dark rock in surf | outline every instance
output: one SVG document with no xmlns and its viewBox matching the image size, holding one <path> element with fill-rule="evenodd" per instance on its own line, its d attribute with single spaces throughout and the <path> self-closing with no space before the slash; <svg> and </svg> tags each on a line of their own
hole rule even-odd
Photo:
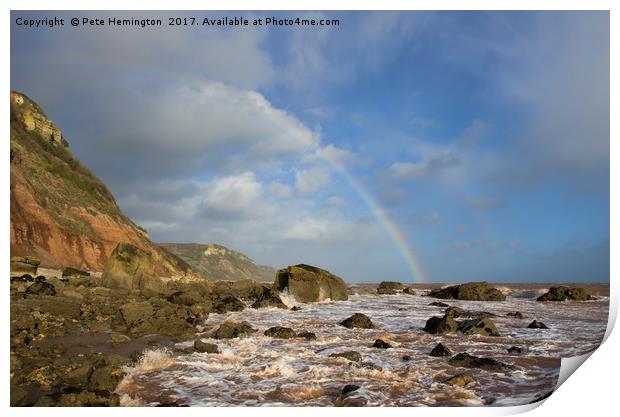
<svg viewBox="0 0 620 417">
<path fill-rule="evenodd" d="M 371 329 L 374 327 L 372 322 L 369 317 L 361 313 L 356 313 L 339 323 L 341 325 L 348 328 L 352 328 Z"/>
<path fill-rule="evenodd" d="M 441 302 L 436 301 L 431 303 L 430 302 L 429 306 L 446 307 L 450 307 L 449 304 Z"/>
<path fill-rule="evenodd" d="M 216 344 L 205 342 L 200 339 L 196 339 L 194 343 L 193 347 L 196 352 L 203 353 L 215 354 L 220 353 L 218 346 Z"/>
<path fill-rule="evenodd" d="M 503 301 L 507 298 L 503 293 L 486 282 L 474 282 L 433 290 L 429 294 L 430 297 L 445 299 L 469 300 L 478 301 Z"/>
<path fill-rule="evenodd" d="M 219 326 L 213 333 L 212 337 L 216 339 L 226 339 L 235 338 L 250 335 L 258 331 L 252 327 L 251 324 L 246 321 L 240 322 L 226 321 Z"/>
<path fill-rule="evenodd" d="M 457 330 L 457 323 L 452 317 L 448 316 L 440 317 L 435 316 L 428 319 L 423 330 L 428 333 L 437 335 L 441 335 L 454 332 Z"/>
<path fill-rule="evenodd" d="M 410 287 L 407 287 L 402 290 L 403 295 L 404 294 L 411 295 L 415 295 L 417 294 L 415 290 L 414 289 Z"/>
<path fill-rule="evenodd" d="M 492 336 L 496 337 L 500 335 L 496 327 L 492 321 L 487 318 L 482 319 L 474 319 L 470 320 L 462 321 L 458 323 L 458 331 L 466 335 L 473 335 Z"/>
<path fill-rule="evenodd" d="M 264 335 L 269 337 L 281 339 L 288 339 L 295 338 L 296 334 L 294 330 L 290 328 L 277 326 L 265 330 Z"/>
<path fill-rule="evenodd" d="M 303 338 L 307 340 L 316 340 L 317 338 L 315 333 L 306 331 L 303 331 L 299 333 L 298 332 L 297 337 Z"/>
<path fill-rule="evenodd" d="M 466 353 L 459 353 L 448 360 L 448 362 L 451 366 L 470 368 L 475 368 L 493 372 L 503 372 L 505 373 L 510 372 L 516 369 L 514 366 L 503 363 L 494 359 L 477 357 Z"/>
<path fill-rule="evenodd" d="M 430 356 L 437 357 L 441 357 L 452 356 L 452 351 L 447 347 L 441 343 L 438 343 L 432 350 L 429 354 Z"/>
<path fill-rule="evenodd" d="M 291 311 L 301 311 L 302 309 L 301 307 L 297 306 L 293 306 L 291 309 Z"/>
<path fill-rule="evenodd" d="M 546 301 L 585 301 L 593 299 L 585 290 L 586 289 L 575 287 L 571 288 L 563 286 L 559 286 L 550 288 L 548 292 L 544 294 L 537 298 L 537 301 L 543 302 Z"/>
<path fill-rule="evenodd" d="M 413 357 L 409 355 L 404 355 L 402 358 L 402 360 L 406 362 L 409 361 L 413 360 Z"/>
<path fill-rule="evenodd" d="M 342 358 L 346 359 L 353 362 L 360 362 L 362 361 L 362 357 L 360 353 L 356 351 L 344 351 L 346 352 L 334 353 L 330 354 L 329 357 Z"/>
<path fill-rule="evenodd" d="M 507 349 L 508 353 L 515 354 L 520 354 L 524 353 L 524 349 L 520 347 L 514 346 L 511 347 Z"/>
<path fill-rule="evenodd" d="M 341 395 L 345 396 L 346 395 L 352 392 L 357 391 L 360 387 L 360 386 L 353 384 L 348 384 L 344 386 L 341 391 Z"/>
<path fill-rule="evenodd" d="M 449 307 L 444 311 L 445 316 L 448 316 L 454 318 L 463 317 L 466 315 L 466 311 L 459 307 Z"/>
<path fill-rule="evenodd" d="M 534 329 L 548 329 L 550 328 L 543 323 L 536 320 L 533 320 L 527 327 L 527 328 Z"/>
<path fill-rule="evenodd" d="M 374 342 L 373 347 L 375 348 L 384 349 L 388 349 L 392 347 L 389 343 L 381 339 L 378 339 Z"/>
<path fill-rule="evenodd" d="M 518 319 L 523 319 L 524 317 L 522 313 L 518 311 L 514 312 L 510 312 L 506 314 L 506 316 L 511 317 Z"/>
</svg>

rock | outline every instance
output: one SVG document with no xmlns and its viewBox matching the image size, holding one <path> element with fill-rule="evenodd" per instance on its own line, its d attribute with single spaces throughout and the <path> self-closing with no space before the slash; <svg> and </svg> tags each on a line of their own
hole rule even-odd
<svg viewBox="0 0 620 417">
<path fill-rule="evenodd" d="M 272 289 L 267 287 L 263 287 L 262 291 L 256 300 L 250 307 L 257 309 L 262 308 L 273 307 L 285 309 L 289 307 L 285 305 L 277 293 L 272 290 Z"/>
<path fill-rule="evenodd" d="M 446 307 L 450 307 L 449 304 L 441 302 L 435 301 L 430 303 L 429 306 Z"/>
<path fill-rule="evenodd" d="M 527 327 L 527 328 L 534 329 L 548 329 L 550 328 L 543 323 L 536 320 L 533 320 Z"/>
<path fill-rule="evenodd" d="M 356 351 L 344 351 L 346 352 L 334 353 L 330 354 L 329 357 L 338 357 L 346 359 L 353 362 L 360 362 L 362 361 L 362 357 L 360 353 Z"/>
<path fill-rule="evenodd" d="M 506 314 L 506 316 L 511 317 L 518 319 L 523 319 L 524 317 L 521 312 L 517 311 L 515 312 L 510 312 Z"/>
<path fill-rule="evenodd" d="M 291 311 L 301 311 L 302 309 L 301 307 L 297 306 L 293 306 L 291 309 Z"/>
<path fill-rule="evenodd" d="M 356 391 L 360 388 L 358 385 L 352 384 L 348 384 L 344 386 L 341 391 L 341 395 L 345 396 L 346 395 L 352 392 Z"/>
<path fill-rule="evenodd" d="M 459 307 L 449 307 L 445 310 L 444 314 L 449 317 L 456 318 L 466 316 L 466 311 Z"/>
<path fill-rule="evenodd" d="M 470 375 L 466 374 L 458 374 L 442 382 L 445 384 L 452 386 L 460 387 L 464 387 L 469 384 L 473 382 L 473 378 Z"/>
<path fill-rule="evenodd" d="M 288 291 L 297 301 L 306 303 L 322 301 L 329 299 L 335 301 L 348 300 L 348 288 L 343 280 L 327 271 L 319 268 L 303 264 L 299 264 L 278 271 L 273 286 L 274 291 L 281 292 Z"/>
<path fill-rule="evenodd" d="M 67 267 L 63 270 L 62 275 L 63 278 L 68 277 L 74 276 L 81 277 L 90 277 L 91 273 L 70 267 Z"/>
<path fill-rule="evenodd" d="M 130 341 L 132 339 L 125 335 L 119 334 L 115 334 L 110 337 L 110 342 L 113 347 L 117 347 Z"/>
<path fill-rule="evenodd" d="M 40 264 L 39 260 L 33 257 L 28 256 L 24 257 L 16 257 L 10 257 L 10 271 L 11 275 L 15 275 L 30 274 L 35 275 Z"/>
<path fill-rule="evenodd" d="M 133 326 L 138 323 L 152 318 L 154 314 L 154 310 L 152 304 L 148 301 L 134 301 L 125 304 L 121 306 L 119 310 L 125 323 L 129 326 Z"/>
<path fill-rule="evenodd" d="M 404 355 L 402 358 L 402 360 L 406 362 L 407 361 L 411 361 L 413 359 L 412 356 L 408 355 Z"/>
<path fill-rule="evenodd" d="M 55 287 L 51 284 L 44 282 L 39 281 L 34 283 L 27 287 L 26 292 L 27 294 L 38 295 L 47 295 L 52 296 L 56 295 Z"/>
<path fill-rule="evenodd" d="M 371 370 L 380 371 L 380 372 L 384 370 L 383 369 L 382 367 L 371 362 L 363 362 L 358 365 L 359 367 Z"/>
<path fill-rule="evenodd" d="M 448 363 L 453 366 L 469 368 L 476 368 L 494 372 L 509 372 L 516 369 L 514 366 L 505 364 L 494 359 L 488 358 L 482 358 L 473 356 L 467 353 L 459 353 L 448 360 Z"/>
<path fill-rule="evenodd" d="M 264 335 L 269 337 L 283 339 L 288 339 L 296 337 L 296 334 L 294 330 L 290 328 L 277 326 L 265 330 Z"/>
<path fill-rule="evenodd" d="M 429 354 L 430 356 L 437 357 L 443 357 L 450 356 L 453 354 L 451 350 L 447 347 L 441 343 L 438 343 L 432 350 Z"/>
<path fill-rule="evenodd" d="M 103 286 L 110 288 L 118 288 L 130 290 L 139 290 L 146 298 L 160 296 L 166 297 L 171 294 L 164 282 L 159 278 L 155 272 L 156 267 L 154 258 L 148 253 L 128 243 L 119 243 L 113 251 L 110 256 L 104 267 L 102 278 Z"/>
<path fill-rule="evenodd" d="M 393 347 L 387 342 L 381 339 L 377 339 L 374 343 L 372 347 L 382 349 L 388 349 Z"/>
<path fill-rule="evenodd" d="M 424 327 L 424 331 L 431 334 L 441 335 L 454 332 L 457 330 L 457 323 L 452 317 L 448 316 L 440 317 L 435 316 L 428 319 Z"/>
<path fill-rule="evenodd" d="M 503 293 L 486 282 L 473 282 L 444 288 L 436 290 L 432 290 L 429 294 L 429 296 L 442 299 L 473 300 L 476 301 L 504 301 L 506 298 Z"/>
<path fill-rule="evenodd" d="M 407 287 L 402 290 L 403 295 L 404 294 L 411 295 L 416 295 L 416 291 L 412 288 L 411 287 Z"/>
<path fill-rule="evenodd" d="M 371 329 L 374 327 L 372 322 L 369 317 L 361 313 L 356 313 L 339 323 L 341 325 L 348 328 L 352 328 Z"/>
<path fill-rule="evenodd" d="M 575 287 L 571 288 L 563 286 L 549 288 L 548 292 L 544 294 L 537 298 L 537 300 L 542 302 L 547 301 L 565 301 L 569 300 L 574 301 L 587 301 L 593 298 L 582 288 Z"/>
<path fill-rule="evenodd" d="M 377 291 L 378 294 L 385 295 L 391 295 L 396 294 L 397 291 L 403 289 L 403 284 L 399 282 L 389 281 L 382 281 L 379 285 Z"/>
<path fill-rule="evenodd" d="M 458 323 L 458 331 L 466 335 L 475 335 L 477 334 L 485 336 L 498 336 L 500 335 L 496 328 L 494 324 L 490 319 L 486 318 L 482 319 L 475 319 L 463 321 Z"/>
<path fill-rule="evenodd" d="M 220 353 L 218 346 L 215 344 L 202 341 L 200 338 L 194 341 L 194 343 L 193 347 L 196 352 L 203 353 L 215 354 Z"/>
<path fill-rule="evenodd" d="M 315 333 L 306 331 L 303 331 L 299 333 L 298 332 L 297 337 L 303 338 L 307 340 L 316 340 L 316 338 L 317 338 Z"/>
<path fill-rule="evenodd" d="M 197 292 L 193 291 L 176 291 L 167 297 L 166 300 L 174 304 L 189 306 L 202 303 L 204 299 L 202 295 Z"/>
<path fill-rule="evenodd" d="M 524 352 L 523 348 L 515 346 L 513 346 L 507 349 L 508 353 L 515 354 L 520 354 L 524 353 Z"/>
<path fill-rule="evenodd" d="M 240 337 L 250 335 L 258 330 L 252 328 L 251 324 L 246 321 L 240 322 L 227 321 L 222 323 L 214 333 L 212 337 L 216 339 L 227 339 Z"/>
<path fill-rule="evenodd" d="M 223 313 L 231 311 L 241 311 L 245 309 L 245 304 L 238 298 L 232 295 L 227 295 L 222 297 L 216 296 L 210 300 L 211 309 L 208 311 L 219 313 Z"/>
</svg>

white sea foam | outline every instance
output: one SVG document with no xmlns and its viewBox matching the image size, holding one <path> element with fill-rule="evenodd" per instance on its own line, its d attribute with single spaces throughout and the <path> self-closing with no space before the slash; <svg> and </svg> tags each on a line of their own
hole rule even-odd
<svg viewBox="0 0 620 417">
<path fill-rule="evenodd" d="M 281 309 L 249 309 L 239 312 L 210 315 L 204 327 L 212 330 L 228 319 L 249 321 L 259 331 L 250 337 L 226 340 L 207 339 L 220 347 L 221 354 L 192 354 L 173 357 L 169 351 L 148 351 L 119 387 L 125 405 L 141 405 L 136 391 L 138 386 L 146 390 L 156 386 L 174 393 L 179 402 L 189 405 L 300 405 L 320 406 L 361 402 L 368 405 L 482 405 L 490 397 L 497 398 L 497 405 L 526 403 L 550 390 L 557 380 L 559 360 L 552 359 L 586 352 L 597 347 L 605 331 L 607 316 L 607 300 L 602 297 L 589 303 L 538 303 L 529 298 L 519 298 L 520 292 L 539 290 L 519 288 L 509 293 L 506 302 L 449 301 L 450 305 L 476 311 L 490 311 L 498 316 L 492 319 L 501 333 L 500 337 L 469 337 L 457 334 L 436 337 L 421 330 L 430 316 L 443 314 L 444 308 L 429 306 L 431 299 L 421 296 L 399 295 L 386 297 L 367 294 L 351 296 L 348 301 L 300 305 L 303 310 L 294 312 Z M 509 375 L 450 367 L 445 359 L 429 357 L 428 353 L 439 341 L 457 353 L 464 352 L 483 357 L 491 357 L 517 366 L 517 370 Z M 275 325 L 317 333 L 316 341 L 297 338 L 288 340 L 274 339 L 263 335 L 264 330 Z M 347 329 L 338 323 L 356 311 L 368 315 L 377 326 L 373 329 Z M 440 382 L 463 371 L 473 375 L 475 382 L 464 388 L 450 387 Z M 362 355 L 362 364 L 339 358 L 330 358 L 330 354 L 354 349 Z M 344 399 L 339 395 L 343 386 L 352 383 L 362 387 Z M 527 324 L 535 318 L 550 326 L 549 330 L 527 329 Z M 376 349 L 371 346 L 378 337 L 392 344 L 392 349 Z M 523 346 L 527 352 L 522 355 L 510 355 L 506 349 L 512 345 Z M 505 315 L 518 310 L 526 317 L 521 320 Z M 410 356 L 412 360 L 402 361 L 404 355 Z"/>
</svg>

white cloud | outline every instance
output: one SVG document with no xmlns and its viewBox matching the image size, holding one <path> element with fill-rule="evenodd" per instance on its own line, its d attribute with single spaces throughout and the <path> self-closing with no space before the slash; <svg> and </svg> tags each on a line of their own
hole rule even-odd
<svg viewBox="0 0 620 417">
<path fill-rule="evenodd" d="M 261 195 L 262 186 L 257 180 L 255 174 L 250 172 L 246 172 L 236 176 L 223 177 L 212 181 L 205 186 L 205 193 L 204 204 L 209 208 L 225 212 L 241 212 L 253 209 L 255 204 Z"/>
<path fill-rule="evenodd" d="M 282 183 L 273 181 L 269 186 L 269 192 L 273 195 L 278 198 L 285 199 L 291 198 L 293 195 L 293 191 L 291 187 Z"/>
<path fill-rule="evenodd" d="M 330 173 L 328 169 L 323 167 L 313 167 L 306 170 L 298 171 L 296 173 L 296 187 L 299 193 L 304 195 L 313 193 L 318 191 L 330 184 Z"/>
</svg>

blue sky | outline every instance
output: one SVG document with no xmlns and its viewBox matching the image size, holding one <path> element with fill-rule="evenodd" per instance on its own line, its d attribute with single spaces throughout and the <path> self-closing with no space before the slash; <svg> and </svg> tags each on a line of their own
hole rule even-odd
<svg viewBox="0 0 620 417">
<path fill-rule="evenodd" d="M 218 28 L 64 28 L 28 30 L 13 23 L 11 35 L 11 87 L 34 98 L 62 129 L 74 153 L 110 186 L 124 212 L 148 229 L 152 240 L 163 242 L 217 242 L 246 253 L 259 263 L 280 267 L 301 262 L 325 267 L 351 282 L 384 280 L 453 282 L 469 280 L 514 281 L 608 281 L 609 272 L 609 14 L 604 12 L 255 12 L 245 16 L 270 15 L 340 18 L 340 27 Z M 398 243 L 372 209 L 375 203 L 390 220 L 423 273 L 410 270 Z M 12 12 L 12 18 L 58 16 L 72 18 L 76 13 Z M 240 13 L 212 12 L 212 18 Z M 204 12 L 174 14 L 204 17 Z M 113 16 L 112 11 L 87 15 Z"/>
</svg>

